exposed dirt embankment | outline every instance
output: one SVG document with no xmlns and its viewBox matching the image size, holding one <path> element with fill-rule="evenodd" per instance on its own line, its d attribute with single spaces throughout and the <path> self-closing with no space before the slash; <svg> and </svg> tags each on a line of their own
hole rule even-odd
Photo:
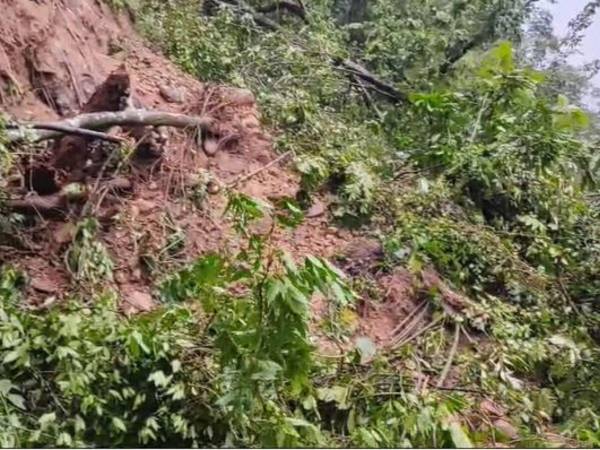
<svg viewBox="0 0 600 450">
<path fill-rule="evenodd" d="M 126 15 L 117 16 L 101 1 L 5 1 L 0 2 L 4 13 L 0 17 L 0 88 L 2 109 L 11 119 L 25 121 L 55 120 L 94 110 L 94 97 L 111 74 L 127 74 L 127 86 L 113 83 L 105 93 L 102 106 L 119 110 L 127 107 L 127 96 L 135 108 L 213 117 L 220 135 L 205 135 L 203 144 L 198 146 L 190 132 L 169 128 L 158 133 L 152 128 L 144 134 L 155 136 L 159 151 L 155 158 L 117 170 L 104 164 L 111 148 L 101 154 L 95 171 L 88 170 L 98 143 L 86 138 L 70 137 L 39 147 L 17 161 L 11 194 L 20 198 L 47 197 L 74 180 L 102 194 L 49 215 L 41 211 L 29 214 L 30 225 L 18 239 L 22 245 L 14 250 L 0 249 L 1 261 L 20 265 L 29 274 L 31 299 L 40 302 L 50 296 L 63 297 L 73 290 L 73 276 L 65 267 L 64 255 L 72 241 L 76 222 L 92 208 L 102 222 L 100 237 L 107 247 L 114 262 L 114 279 L 128 311 L 143 310 L 151 306 L 151 283 L 159 270 L 188 261 L 206 252 L 235 242 L 222 215 L 227 200 L 222 193 L 207 196 L 200 208 L 193 205 L 193 189 L 202 187 L 199 179 L 209 178 L 224 185 L 263 167 L 276 158 L 269 135 L 261 129 L 260 118 L 253 94 L 242 89 L 204 84 L 183 73 L 165 58 L 146 47 Z M 326 211 L 321 211 L 294 232 L 277 232 L 278 245 L 299 256 L 307 253 L 330 255 L 340 249 L 349 234 L 328 226 Z M 237 186 L 240 191 L 264 200 L 295 195 L 298 178 L 282 164 L 274 165 Z M 123 193 L 101 188 L 117 176 L 130 182 Z M 112 133 L 129 138 L 138 147 L 143 137 L 131 130 L 113 129 Z M 184 243 L 177 252 L 164 251 L 173 240 L 174 235 Z M 80 173 L 74 173 L 75 160 L 85 152 Z M 57 155 L 57 147 L 65 147 L 70 145 L 66 155 Z M 258 226 L 258 231 L 271 229 L 266 220 Z"/>
</svg>

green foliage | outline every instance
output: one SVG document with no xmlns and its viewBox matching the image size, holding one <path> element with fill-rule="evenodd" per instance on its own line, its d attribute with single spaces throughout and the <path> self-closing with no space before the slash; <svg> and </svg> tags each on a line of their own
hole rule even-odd
<svg viewBox="0 0 600 450">
<path fill-rule="evenodd" d="M 247 248 L 231 259 L 216 255 L 208 255 L 169 277 L 161 284 L 160 293 L 169 304 L 150 313 L 126 319 L 117 310 L 117 299 L 112 295 L 96 297 L 91 307 L 74 300 L 49 311 L 33 312 L 19 306 L 22 280 L 17 272 L 4 268 L 0 282 L 0 356 L 3 363 L 0 373 L 0 398 L 4 407 L 0 414 L 3 429 L 0 438 L 5 446 L 88 446 L 131 446 L 163 443 L 172 446 L 222 444 L 274 446 L 318 445 L 324 441 L 318 425 L 305 420 L 293 404 L 313 390 L 309 375 L 315 366 L 308 330 L 308 307 L 311 296 L 318 290 L 325 296 L 352 296 L 345 286 L 342 274 L 324 260 L 309 256 L 299 267 L 287 255 L 266 254 L 266 244 L 261 238 L 250 236 Z M 81 225 L 71 255 L 81 255 L 93 247 L 94 223 L 86 222 Z M 244 225 L 255 205 L 247 198 L 230 209 Z"/>
<path fill-rule="evenodd" d="M 462 345 L 453 362 L 453 383 L 481 388 L 513 417 L 525 444 L 542 445 L 545 430 L 559 426 L 563 435 L 590 446 L 599 444 L 599 380 L 600 212 L 598 205 L 598 137 L 591 118 L 557 91 L 565 77 L 526 68 L 507 39 L 518 42 L 530 1 L 381 1 L 370 3 L 361 21 L 340 25 L 330 15 L 343 1 L 318 0 L 308 5 L 309 24 L 281 15 L 281 31 L 264 30 L 248 15 L 228 6 L 207 11 L 207 2 L 143 0 L 135 9 L 141 30 L 184 70 L 203 80 L 237 85 L 253 90 L 279 150 L 293 152 L 302 181 L 298 201 L 306 204 L 313 192 L 326 189 L 335 196 L 333 212 L 338 217 L 371 226 L 385 244 L 385 271 L 403 264 L 416 274 L 432 265 L 448 285 L 470 297 L 453 317 L 474 346 Z M 322 295 L 335 310 L 333 327 L 341 327 L 355 300 L 341 273 L 323 259 L 308 257 L 301 263 L 272 247 L 269 236 L 252 235 L 252 222 L 274 214 L 273 225 L 296 226 L 303 218 L 296 200 L 282 198 L 274 207 L 230 191 L 227 212 L 241 237 L 238 253 L 208 254 L 170 274 L 162 274 L 156 290 L 164 305 L 151 313 L 126 320 L 114 311 L 116 299 L 106 294 L 89 307 L 76 300 L 42 315 L 19 307 L 21 276 L 5 267 L 0 278 L 0 401 L 1 445 L 31 445 L 312 446 L 335 445 L 375 447 L 412 446 L 470 447 L 473 443 L 488 443 L 497 430 L 484 427 L 476 434 L 458 419 L 478 414 L 478 397 L 415 389 L 412 377 L 439 376 L 449 357 L 443 324 L 395 350 L 382 351 L 363 339 L 333 364 L 316 358 L 309 331 L 311 298 Z M 82 222 L 66 255 L 67 268 L 85 285 L 97 287 L 111 278 L 112 264 L 93 218 Z M 409 102 L 390 105 L 376 92 L 366 90 L 331 62 L 349 56 L 408 93 Z M 573 26 L 575 44 L 593 13 L 588 8 Z M 177 229 L 164 252 L 177 252 L 184 243 Z M 431 291 L 425 298 L 439 306 L 445 299 Z M 109 0 L 114 9 L 132 6 L 126 0 Z M 202 181 L 191 197 L 202 199 L 206 183 Z M 582 94 L 570 82 L 567 94 Z M 447 305 L 434 313 L 447 318 Z M 0 139 L 0 156 L 8 154 Z"/>
<path fill-rule="evenodd" d="M 82 221 L 78 224 L 74 239 L 65 255 L 65 261 L 67 268 L 77 281 L 91 285 L 96 285 L 102 281 L 112 280 L 113 263 L 108 252 L 102 242 L 97 239 L 99 224 L 96 219 L 88 218 Z"/>
<path fill-rule="evenodd" d="M 4 408 L 0 415 L 3 424 L 2 439 L 3 446 L 86 446 L 92 443 L 102 446 L 120 445 L 127 446 L 164 441 L 184 443 L 195 441 L 196 429 L 184 419 L 185 406 L 182 400 L 193 389 L 187 377 L 193 374 L 182 372 L 180 358 L 185 356 L 186 348 L 192 345 L 186 333 L 192 326 L 190 313 L 182 309 L 159 311 L 150 316 L 125 320 L 116 310 L 116 299 L 111 296 L 97 298 L 93 306 L 86 307 L 74 302 L 48 312 L 32 313 L 18 306 L 17 275 L 6 268 L 2 274 L 2 292 L 0 312 L 1 358 L 3 362 L 0 375 Z M 200 372 L 192 375 L 201 377 Z"/>
</svg>

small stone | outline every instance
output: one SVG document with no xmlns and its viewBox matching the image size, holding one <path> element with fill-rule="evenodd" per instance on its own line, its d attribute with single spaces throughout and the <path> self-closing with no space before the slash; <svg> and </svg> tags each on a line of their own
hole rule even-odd
<svg viewBox="0 0 600 450">
<path fill-rule="evenodd" d="M 46 298 L 45 298 L 43 302 L 40 304 L 40 308 L 42 309 L 46 309 L 53 305 L 57 300 L 56 296 L 50 296 Z"/>
<path fill-rule="evenodd" d="M 135 205 L 131 205 L 130 208 L 130 215 L 133 220 L 134 220 L 138 217 L 140 213 L 139 208 Z"/>
<path fill-rule="evenodd" d="M 207 185 L 207 191 L 209 194 L 214 195 L 220 192 L 220 184 L 214 181 L 209 181 Z"/>
<path fill-rule="evenodd" d="M 250 90 L 241 88 L 228 88 L 226 92 L 226 98 L 228 102 L 237 105 L 252 105 L 256 102 L 254 94 Z"/>
<path fill-rule="evenodd" d="M 138 311 L 151 311 L 154 305 L 154 302 L 150 294 L 139 291 L 134 291 L 129 294 L 124 295 L 127 303 Z"/>
<path fill-rule="evenodd" d="M 141 199 L 137 199 L 133 202 L 133 206 L 137 207 L 140 213 L 144 214 L 149 212 L 156 208 L 156 206 L 157 206 L 155 202 L 140 198 Z"/>
<path fill-rule="evenodd" d="M 485 398 L 480 404 L 480 410 L 490 416 L 499 417 L 504 416 L 506 413 L 505 409 L 491 400 Z"/>
<path fill-rule="evenodd" d="M 76 232 L 76 228 L 74 224 L 70 223 L 64 223 L 58 227 L 55 231 L 53 235 L 55 241 L 60 245 L 66 244 L 71 242 L 74 237 Z"/>
<path fill-rule="evenodd" d="M 174 87 L 166 85 L 160 85 L 159 91 L 162 97 L 167 101 L 171 103 L 183 103 L 185 100 L 185 94 L 181 89 Z"/>
<path fill-rule="evenodd" d="M 516 428 L 510 423 L 504 419 L 498 419 L 493 422 L 494 427 L 508 438 L 512 440 L 519 439 L 519 434 Z"/>
<path fill-rule="evenodd" d="M 119 284 L 124 284 L 127 280 L 126 274 L 121 271 L 115 273 L 115 281 Z"/>
<path fill-rule="evenodd" d="M 148 188 L 151 190 L 155 190 L 158 189 L 158 184 L 154 181 L 153 181 L 148 184 Z"/>
<path fill-rule="evenodd" d="M 325 204 L 319 200 L 315 200 L 315 201 L 309 209 L 306 214 L 306 218 L 314 218 L 322 216 L 325 213 L 326 209 Z"/>
<path fill-rule="evenodd" d="M 45 293 L 54 293 L 58 291 L 58 286 L 51 280 L 42 276 L 38 277 L 34 277 L 31 281 L 31 286 L 36 290 Z"/>
<path fill-rule="evenodd" d="M 258 220 L 250 226 L 253 233 L 262 236 L 266 235 L 272 230 L 273 226 L 273 219 L 270 215 L 266 215 L 261 219 Z"/>
<path fill-rule="evenodd" d="M 257 117 L 253 115 L 247 117 L 243 119 L 241 123 L 242 127 L 249 129 L 255 129 L 260 127 L 260 123 Z"/>
<path fill-rule="evenodd" d="M 213 156 L 217 153 L 218 149 L 218 141 L 215 139 L 208 138 L 204 140 L 203 145 L 203 149 L 206 155 L 209 156 Z"/>
<path fill-rule="evenodd" d="M 265 150 L 261 150 L 263 151 L 259 151 L 255 154 L 255 158 L 260 164 L 265 165 L 269 163 L 272 159 L 270 152 L 269 152 Z"/>
</svg>

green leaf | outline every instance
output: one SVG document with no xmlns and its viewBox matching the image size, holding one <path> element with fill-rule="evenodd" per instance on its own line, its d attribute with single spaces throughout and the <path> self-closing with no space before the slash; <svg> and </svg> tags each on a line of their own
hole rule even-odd
<svg viewBox="0 0 600 450">
<path fill-rule="evenodd" d="M 120 431 L 125 432 L 127 431 L 126 425 L 125 424 L 121 419 L 117 417 L 113 417 L 112 420 L 112 424 L 114 428 Z"/>
<path fill-rule="evenodd" d="M 10 380 L 6 379 L 0 379 L 0 395 L 6 396 L 10 390 L 14 389 L 15 387 L 11 382 Z"/>
<path fill-rule="evenodd" d="M 71 447 L 72 445 L 72 438 L 70 434 L 65 432 L 61 432 L 58 437 L 57 440 L 57 445 L 60 446 Z"/>
<path fill-rule="evenodd" d="M 21 395 L 15 394 L 8 394 L 7 398 L 12 404 L 20 409 L 24 410 L 26 409 L 24 399 Z"/>
<path fill-rule="evenodd" d="M 318 388 L 317 391 L 317 396 L 321 401 L 328 402 L 335 402 L 338 408 L 342 410 L 348 409 L 349 405 L 347 402 L 348 391 L 348 387 L 342 386 L 337 385 L 337 386 Z"/>
<path fill-rule="evenodd" d="M 449 425 L 449 431 L 453 442 L 456 448 L 473 448 L 473 445 L 470 439 L 459 422 L 452 420 Z"/>
<path fill-rule="evenodd" d="M 143 337 L 139 331 L 135 330 L 130 335 L 133 340 L 137 343 L 144 353 L 148 354 L 150 353 L 150 349 L 148 347 L 145 343 Z"/>
<path fill-rule="evenodd" d="M 38 423 L 39 423 L 42 429 L 44 429 L 51 423 L 55 422 L 56 420 L 56 414 L 53 412 L 49 413 L 45 413 L 38 419 Z"/>
<path fill-rule="evenodd" d="M 16 360 L 20 357 L 20 348 L 18 348 L 7 353 L 3 359 L 3 363 L 6 364 L 10 363 Z"/>
<path fill-rule="evenodd" d="M 377 349 L 375 344 L 370 338 L 366 337 L 360 337 L 356 339 L 356 349 L 358 350 L 360 357 L 360 364 L 366 364 L 370 362 L 374 358 Z"/>
<path fill-rule="evenodd" d="M 251 378 L 254 380 L 268 381 L 272 381 L 276 379 L 278 374 L 281 372 L 282 368 L 279 364 L 269 360 L 263 360 L 258 362 L 259 371 L 252 374 Z"/>
<path fill-rule="evenodd" d="M 84 431 L 86 428 L 85 422 L 80 415 L 76 415 L 74 421 L 74 428 L 76 433 Z"/>
<path fill-rule="evenodd" d="M 176 359 L 172 361 L 171 362 L 171 366 L 173 373 L 176 373 L 180 371 L 182 366 L 180 361 Z"/>
<path fill-rule="evenodd" d="M 162 370 L 159 370 L 154 372 L 148 377 L 148 381 L 150 381 L 154 383 L 156 387 L 166 387 L 169 383 L 171 379 L 171 376 L 166 376 Z"/>
</svg>

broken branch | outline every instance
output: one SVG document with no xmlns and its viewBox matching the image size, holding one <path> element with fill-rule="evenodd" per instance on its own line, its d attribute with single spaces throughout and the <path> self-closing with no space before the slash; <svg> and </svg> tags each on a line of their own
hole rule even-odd
<svg viewBox="0 0 600 450">
<path fill-rule="evenodd" d="M 49 130 L 59 132 L 65 134 L 71 134 L 84 136 L 108 141 L 116 143 L 122 143 L 127 141 L 125 139 L 105 133 L 97 131 L 81 128 L 76 128 L 68 126 L 64 126 L 56 124 L 33 124 L 31 128 L 38 130 Z"/>
<path fill-rule="evenodd" d="M 89 189 L 85 186 L 78 192 L 69 192 L 65 189 L 54 194 L 41 196 L 36 194 L 31 194 L 19 199 L 10 199 L 6 201 L 7 207 L 12 210 L 23 213 L 28 213 L 37 212 L 43 216 L 61 213 L 66 213 L 71 205 L 81 204 L 87 200 L 89 196 Z M 132 183 L 129 179 L 122 177 L 117 177 L 106 181 L 105 188 L 109 191 L 121 194 L 131 191 L 133 187 Z"/>
<path fill-rule="evenodd" d="M 436 387 L 439 388 L 443 387 L 445 381 L 449 373 L 458 347 L 460 332 L 460 327 L 459 323 L 455 323 L 455 332 L 454 339 L 448 358 L 438 381 Z"/>
<path fill-rule="evenodd" d="M 366 87 L 375 87 L 378 92 L 386 96 L 386 97 L 394 102 L 403 102 L 407 100 L 407 96 L 390 84 L 381 80 L 361 65 L 353 61 L 347 59 L 343 60 L 337 60 L 333 62 L 335 66 L 340 69 L 350 73 L 355 77 L 367 83 L 362 85 Z"/>
<path fill-rule="evenodd" d="M 39 141 L 57 138 L 65 134 L 65 131 L 58 131 L 59 127 L 63 128 L 100 130 L 109 128 L 113 126 L 168 126 L 180 128 L 199 128 L 206 131 L 213 125 L 213 121 L 208 117 L 197 117 L 181 114 L 141 110 L 126 110 L 128 111 L 111 112 L 85 113 L 63 121 L 25 124 L 18 128 L 6 130 L 9 142 L 17 142 L 29 138 L 35 141 Z"/>
</svg>

